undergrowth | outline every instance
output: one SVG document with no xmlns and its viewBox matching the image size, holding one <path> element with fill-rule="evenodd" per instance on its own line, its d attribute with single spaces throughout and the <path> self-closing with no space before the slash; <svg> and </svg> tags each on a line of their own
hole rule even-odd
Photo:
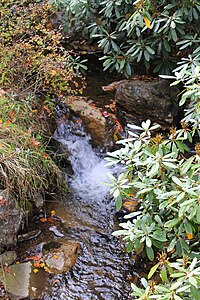
<svg viewBox="0 0 200 300">
<path fill-rule="evenodd" d="M 49 110 L 46 106 L 39 110 L 33 109 L 31 105 L 32 103 L 28 101 L 17 100 L 7 95 L 0 98 L 0 106 L 3 108 L 0 112 L 0 189 L 6 189 L 14 194 L 20 205 L 26 211 L 28 202 L 44 196 L 44 192 L 51 187 L 51 189 L 62 187 L 61 172 L 51 157 L 47 152 L 49 129 L 48 120 Z"/>
</svg>

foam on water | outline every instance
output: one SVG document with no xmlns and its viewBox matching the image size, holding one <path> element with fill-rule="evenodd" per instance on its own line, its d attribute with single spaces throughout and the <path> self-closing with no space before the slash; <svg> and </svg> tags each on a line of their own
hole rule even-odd
<svg viewBox="0 0 200 300">
<path fill-rule="evenodd" d="M 90 137 L 85 133 L 83 128 L 80 123 L 69 122 L 60 124 L 55 133 L 54 138 L 58 141 L 65 147 L 66 147 L 69 153 L 69 157 L 68 158 L 71 164 L 74 173 L 72 177 L 69 181 L 76 194 L 82 199 L 99 200 L 105 197 L 109 191 L 109 187 L 103 183 L 108 182 L 108 173 L 112 173 L 114 171 L 109 168 L 105 166 L 105 160 L 99 156 L 95 150 L 92 147 L 90 143 Z"/>
</svg>

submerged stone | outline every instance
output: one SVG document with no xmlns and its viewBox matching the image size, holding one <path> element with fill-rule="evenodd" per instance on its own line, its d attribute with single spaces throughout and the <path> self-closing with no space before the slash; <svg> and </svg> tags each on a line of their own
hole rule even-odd
<svg viewBox="0 0 200 300">
<path fill-rule="evenodd" d="M 62 243 L 58 248 L 54 248 L 50 249 L 44 254 L 43 258 L 46 265 L 49 269 L 51 273 L 56 274 L 60 274 L 66 272 L 68 272 L 75 264 L 78 257 L 78 253 L 80 248 L 80 244 L 75 241 L 62 241 Z"/>
<path fill-rule="evenodd" d="M 21 242 L 29 240 L 36 238 L 41 234 L 41 230 L 35 230 L 31 231 L 27 233 L 19 235 L 18 236 L 17 238 L 18 242 Z"/>
<path fill-rule="evenodd" d="M 27 263 L 17 264 L 10 266 L 8 270 L 3 271 L 1 268 L 0 273 L 0 278 L 6 288 L 7 293 L 8 293 L 11 298 L 17 300 L 27 298 L 29 295 L 29 284 L 32 264 L 29 262 L 25 262 Z"/>
</svg>

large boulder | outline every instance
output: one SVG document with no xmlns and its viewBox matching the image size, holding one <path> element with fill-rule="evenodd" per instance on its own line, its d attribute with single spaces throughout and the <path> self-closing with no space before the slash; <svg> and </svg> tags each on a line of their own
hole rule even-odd
<svg viewBox="0 0 200 300">
<path fill-rule="evenodd" d="M 121 81 L 117 87 L 116 92 L 116 102 L 128 111 L 128 113 L 142 115 L 143 119 L 148 118 L 161 124 L 170 124 L 174 123 L 177 117 L 179 112 L 178 99 L 179 89 L 175 87 L 171 87 L 169 81 L 160 79 L 162 80 L 145 81 L 143 80 L 125 80 Z"/>
<path fill-rule="evenodd" d="M 113 130 L 109 125 L 107 121 L 107 116 L 103 116 L 101 110 L 85 100 L 88 98 L 80 97 L 75 97 L 71 102 L 68 98 L 67 104 L 72 111 L 78 116 L 80 117 L 84 124 L 87 132 L 91 135 L 93 145 L 95 146 L 99 146 L 104 147 L 110 149 L 113 145 Z"/>
<path fill-rule="evenodd" d="M 0 190 L 0 252 L 1 252 L 6 249 L 7 249 L 11 246 L 16 244 L 17 240 L 16 236 L 21 224 L 23 214 L 21 209 L 16 206 L 16 203 L 14 199 L 4 190 Z"/>
</svg>

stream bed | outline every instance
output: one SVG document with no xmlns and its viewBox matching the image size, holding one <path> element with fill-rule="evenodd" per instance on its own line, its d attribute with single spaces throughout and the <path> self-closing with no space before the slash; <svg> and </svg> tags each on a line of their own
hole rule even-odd
<svg viewBox="0 0 200 300">
<path fill-rule="evenodd" d="M 50 274 L 41 268 L 34 274 L 29 287 L 30 293 L 30 299 L 59 300 L 130 300 L 130 281 L 135 283 L 139 280 L 141 273 L 141 265 L 135 262 L 135 258 L 125 252 L 123 243 L 117 238 L 112 235 L 113 231 L 119 228 L 119 221 L 116 215 L 115 201 L 109 194 L 109 187 L 104 183 L 108 181 L 108 173 L 116 174 L 120 172 L 119 167 L 111 169 L 105 166 L 106 162 L 104 158 L 106 154 L 99 149 L 92 148 L 90 135 L 86 134 L 80 119 L 70 120 L 66 118 L 63 120 L 61 111 L 61 120 L 53 136 L 58 148 L 63 155 L 62 166 L 65 170 L 65 179 L 70 190 L 65 192 L 61 201 L 55 194 L 46 205 L 45 209 L 35 215 L 24 232 L 33 230 L 37 230 L 41 232 L 37 238 L 19 243 L 17 248 L 18 256 L 22 262 L 27 260 L 27 257 L 33 257 L 42 251 L 43 246 L 58 243 L 65 243 L 69 241 L 80 245 L 75 264 L 69 271 L 56 275 Z M 113 101 L 114 93 L 110 91 L 109 95 L 102 90 L 101 86 L 106 85 L 119 78 L 112 78 L 110 74 L 106 75 L 97 70 L 94 77 L 92 72 L 87 79 L 90 83 L 85 91 L 84 96 L 94 99 L 97 107 L 104 107 Z M 43 220 L 50 220 L 50 222 L 43 222 Z"/>
<path fill-rule="evenodd" d="M 52 290 L 52 295 L 45 294 L 44 299 L 81 299 L 79 300 L 100 299 L 110 300 L 119 299 L 128 299 L 129 291 L 129 286 L 126 281 L 126 278 L 129 267 L 129 258 L 123 251 L 118 239 L 112 237 L 112 232 L 115 226 L 114 218 L 115 212 L 114 201 L 108 196 L 109 188 L 103 183 L 108 181 L 107 172 L 115 172 L 105 167 L 105 161 L 91 148 L 89 136 L 85 134 L 80 123 L 60 124 L 53 137 L 69 151 L 69 158 L 73 171 L 73 175 L 68 179 L 71 189 L 71 193 L 66 196 L 65 208 L 67 215 L 65 226 L 68 230 L 66 237 L 77 240 L 81 246 L 80 254 L 72 271 L 61 276 L 61 280 L 62 284 L 61 288 Z"/>
<path fill-rule="evenodd" d="M 106 161 L 103 158 L 103 154 L 96 151 L 90 144 L 90 137 L 85 133 L 81 123 L 68 121 L 60 124 L 54 134 L 54 138 L 60 145 L 63 151 L 68 153 L 68 159 L 73 170 L 72 174 L 66 174 L 66 180 L 71 189 L 64 194 L 62 202 L 51 202 L 47 203 L 46 212 L 47 214 L 53 211 L 55 214 L 55 224 L 41 223 L 42 218 L 35 217 L 35 221 L 33 225 L 33 229 L 41 228 L 42 234 L 33 242 L 24 242 L 19 244 L 19 249 L 26 256 L 33 255 L 40 246 L 47 243 L 72 240 L 80 244 L 80 247 L 76 263 L 70 271 L 63 274 L 55 275 L 38 272 L 41 278 L 46 277 L 45 281 L 41 279 L 41 290 L 40 295 L 33 299 L 58 300 L 113 300 L 117 299 L 122 300 L 126 300 L 130 299 L 130 284 L 127 279 L 135 274 L 132 270 L 134 262 L 124 250 L 124 247 L 117 237 L 112 236 L 112 232 L 118 227 L 115 212 L 115 201 L 109 195 L 109 186 L 103 184 L 108 181 L 107 173 L 114 174 L 120 170 L 114 169 L 108 169 L 105 165 Z M 134 278 L 138 279 L 137 273 Z"/>
</svg>

